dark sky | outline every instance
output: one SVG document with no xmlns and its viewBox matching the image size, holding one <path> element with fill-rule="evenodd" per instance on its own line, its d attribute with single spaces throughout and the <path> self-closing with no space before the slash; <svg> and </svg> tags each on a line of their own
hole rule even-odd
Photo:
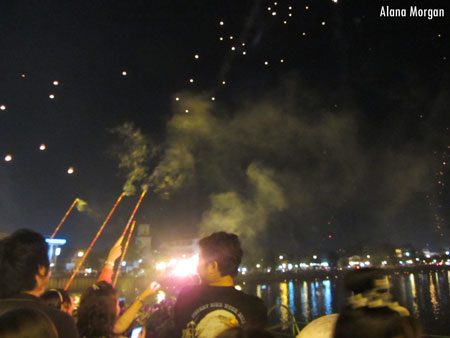
<svg viewBox="0 0 450 338">
<path fill-rule="evenodd" d="M 449 79 L 449 1 L 407 1 L 332 0 L 226 1 L 214 0 L 192 1 L 165 0 L 151 1 L 14 1 L 0 4 L 0 104 L 7 108 L 0 111 L 0 233 L 27 226 L 49 235 L 76 196 L 88 202 L 90 213 L 72 212 L 58 236 L 69 238 L 70 249 L 88 244 L 121 191 L 129 169 L 119 169 L 120 158 L 134 152 L 133 137 L 141 136 L 148 148 L 148 157 L 136 161 L 146 172 L 135 184 L 151 182 L 151 188 L 136 218 L 139 223 L 150 223 L 155 242 L 222 229 L 239 232 L 247 241 L 298 252 L 319 247 L 325 249 L 348 248 L 358 243 L 376 242 L 437 247 L 450 244 L 448 165 L 450 148 Z M 123 200 L 99 244 L 110 246 L 123 227 L 138 197 L 134 195 Z M 445 9 L 445 18 L 409 18 L 411 4 L 420 8 Z M 407 17 L 380 17 L 381 6 L 407 9 Z M 122 139 L 110 130 L 132 122 L 135 134 Z M 66 172 L 70 166 L 76 171 L 71 176 Z"/>
</svg>

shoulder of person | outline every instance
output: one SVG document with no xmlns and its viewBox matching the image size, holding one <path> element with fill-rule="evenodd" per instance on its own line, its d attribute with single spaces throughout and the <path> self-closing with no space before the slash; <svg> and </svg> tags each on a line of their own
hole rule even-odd
<svg viewBox="0 0 450 338">
<path fill-rule="evenodd" d="M 180 292 L 177 297 L 177 304 L 188 302 L 193 299 L 195 299 L 201 290 L 201 287 L 197 285 L 191 285 L 189 286 L 185 286 Z"/>
<path fill-rule="evenodd" d="M 48 316 L 54 323 L 57 329 L 60 338 L 69 337 L 78 337 L 78 330 L 75 323 L 73 317 L 62 311 L 44 304 L 43 303 L 41 308 L 43 312 L 45 312 Z"/>
</svg>

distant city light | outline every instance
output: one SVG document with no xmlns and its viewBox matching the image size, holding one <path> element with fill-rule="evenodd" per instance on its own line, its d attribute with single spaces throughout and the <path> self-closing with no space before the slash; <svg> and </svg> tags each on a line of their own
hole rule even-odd
<svg viewBox="0 0 450 338">
<path fill-rule="evenodd" d="M 78 251 L 77 256 L 81 258 L 82 256 L 83 258 L 84 252 L 83 251 Z"/>
<path fill-rule="evenodd" d="M 280 261 L 281 260 L 284 258 L 281 254 L 279 257 Z"/>
<path fill-rule="evenodd" d="M 45 239 L 46 243 L 56 245 L 65 245 L 67 242 L 67 240 L 65 239 L 47 238 Z"/>
<path fill-rule="evenodd" d="M 61 253 L 61 247 L 60 249 L 59 247 L 55 249 L 55 256 L 59 256 Z"/>
</svg>

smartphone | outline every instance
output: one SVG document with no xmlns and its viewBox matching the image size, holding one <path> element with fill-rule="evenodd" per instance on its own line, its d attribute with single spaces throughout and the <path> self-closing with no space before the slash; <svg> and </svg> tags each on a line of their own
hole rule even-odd
<svg viewBox="0 0 450 338">
<path fill-rule="evenodd" d="M 130 338 L 139 338 L 139 336 L 143 329 L 142 325 L 141 327 L 137 327 L 132 330 Z"/>
</svg>

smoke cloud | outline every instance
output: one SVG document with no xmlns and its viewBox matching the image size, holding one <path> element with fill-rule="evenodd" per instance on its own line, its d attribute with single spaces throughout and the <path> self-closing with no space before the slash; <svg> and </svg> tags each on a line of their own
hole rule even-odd
<svg viewBox="0 0 450 338">
<path fill-rule="evenodd" d="M 250 243 L 262 236 L 289 234 L 289 240 L 304 243 L 301 234 L 315 243 L 331 234 L 344 244 L 346 238 L 369 238 L 375 233 L 383 233 L 385 224 L 396 224 L 404 214 L 416 209 L 422 195 L 429 193 L 433 178 L 426 140 L 397 143 L 394 148 L 389 141 L 375 138 L 366 132 L 372 128 L 355 105 L 347 104 L 344 110 L 289 78 L 277 89 L 258 99 L 242 100 L 237 107 L 228 107 L 210 99 L 210 95 L 181 93 L 174 107 L 174 114 L 167 127 L 166 142 L 161 146 L 160 161 L 146 182 L 165 199 L 176 193 L 191 199 L 193 191 L 204 209 L 198 224 L 198 233 L 203 236 L 215 231 L 223 230 L 239 234 Z M 124 134 L 132 135 L 133 145 L 137 144 L 140 150 L 125 158 L 120 167 L 133 169 L 128 176 L 127 187 L 145 179 L 148 167 L 144 165 L 149 149 L 141 134 L 128 127 Z M 427 208 L 421 208 L 422 220 L 426 219 Z"/>
<path fill-rule="evenodd" d="M 156 148 L 151 146 L 150 142 L 142 132 L 131 123 L 126 123 L 113 129 L 112 132 L 119 136 L 120 141 L 111 152 L 112 156 L 119 160 L 119 169 L 125 171 L 126 181 L 123 187 L 123 191 L 125 195 L 130 196 L 134 194 L 136 190 L 135 184 L 142 183 L 147 179 L 149 170 L 148 164 L 150 159 L 155 156 Z M 145 183 L 142 187 L 145 191 L 147 187 Z"/>
<path fill-rule="evenodd" d="M 225 231 L 235 233 L 239 235 L 247 241 L 252 241 L 257 234 L 264 231 L 269 215 L 275 212 L 284 210 L 286 207 L 285 197 L 281 188 L 274 180 L 275 174 L 273 170 L 265 168 L 261 165 L 253 162 L 247 169 L 248 183 L 252 189 L 252 194 L 247 199 L 232 191 L 223 193 L 215 194 L 211 195 L 211 209 L 205 213 L 202 221 L 200 225 L 200 236 L 204 236 L 216 231 Z"/>
</svg>

